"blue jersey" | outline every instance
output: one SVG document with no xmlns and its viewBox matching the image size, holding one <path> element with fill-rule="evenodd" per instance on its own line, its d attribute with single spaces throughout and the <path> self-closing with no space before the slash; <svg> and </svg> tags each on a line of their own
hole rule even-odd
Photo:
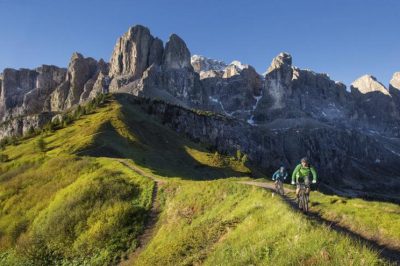
<svg viewBox="0 0 400 266">
<path fill-rule="evenodd" d="M 278 180 L 278 179 L 282 181 L 285 180 L 286 180 L 286 179 L 288 175 L 288 173 L 286 171 L 282 172 L 279 170 L 278 170 L 273 174 L 272 179 L 273 180 Z"/>
</svg>

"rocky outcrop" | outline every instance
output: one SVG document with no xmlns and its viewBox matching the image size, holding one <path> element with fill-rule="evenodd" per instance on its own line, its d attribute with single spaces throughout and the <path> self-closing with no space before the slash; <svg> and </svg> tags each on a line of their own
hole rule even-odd
<svg viewBox="0 0 400 266">
<path fill-rule="evenodd" d="M 185 42 L 181 38 L 175 34 L 172 34 L 169 39 L 166 45 L 163 57 L 163 62 L 162 67 L 165 69 L 178 69 L 187 68 L 191 69 L 192 67 L 190 62 L 191 58 L 190 52 L 186 46 Z"/>
<path fill-rule="evenodd" d="M 138 25 L 133 27 L 124 35 L 119 39 L 112 55 L 110 66 L 110 77 L 111 79 L 109 89 L 112 92 L 126 92 L 138 96 L 156 98 L 189 107 L 201 107 L 205 99 L 198 75 L 193 69 L 190 63 L 190 52 L 185 43 L 178 35 L 172 34 L 169 39 L 164 48 L 161 40 L 152 36 L 147 28 Z"/>
<path fill-rule="evenodd" d="M 400 72 L 396 72 L 394 73 L 389 85 L 389 91 L 393 98 L 396 103 L 396 105 L 400 112 Z"/>
<path fill-rule="evenodd" d="M 400 90 L 400 72 L 395 72 L 397 73 L 394 73 L 392 78 L 390 82 L 390 90 Z"/>
<path fill-rule="evenodd" d="M 365 75 L 355 80 L 351 85 L 351 89 L 353 93 L 367 94 L 368 93 L 379 92 L 385 95 L 390 95 L 388 90 L 386 89 L 384 85 L 377 81 L 377 79 L 373 76 L 369 75 Z"/>
<path fill-rule="evenodd" d="M 108 83 L 109 79 L 108 77 L 109 65 L 102 60 L 97 61 L 92 58 L 86 58 L 78 53 L 74 53 L 71 58 L 68 68 L 66 78 L 63 83 L 61 83 L 47 99 L 46 111 L 59 112 L 85 101 L 96 96 L 97 93 L 108 91 Z"/>
<path fill-rule="evenodd" d="M 400 120 L 399 109 L 394 98 L 387 88 L 374 77 L 370 75 L 364 75 L 352 83 L 351 88 L 352 96 L 354 97 L 353 116 L 357 117 L 355 123 L 360 127 L 381 131 L 385 131 L 390 134 L 396 134 L 396 129 L 399 125 Z"/>
<path fill-rule="evenodd" d="M 39 113 L 41 114 L 29 115 L 23 116 L 8 120 L 0 124 L 0 140 L 5 137 L 16 136 L 20 136 L 24 135 L 29 132 L 33 132 L 34 129 L 41 128 L 45 125 L 50 121 L 52 117 L 52 113 Z"/>
<path fill-rule="evenodd" d="M 200 77 L 202 77 L 202 73 L 210 71 L 218 71 L 223 72 L 224 70 L 227 66 L 223 61 L 220 61 L 212 59 L 207 58 L 203 56 L 197 55 L 193 55 L 191 58 L 191 64 L 196 72 L 200 74 Z"/>
<path fill-rule="evenodd" d="M 115 46 L 110 62 L 110 76 L 113 77 L 123 75 L 131 75 L 133 80 L 134 79 L 140 78 L 149 65 L 149 59 L 150 51 L 154 37 L 150 33 L 149 29 L 141 25 L 137 25 L 130 28 L 123 36 L 119 38 Z"/>
<path fill-rule="evenodd" d="M 65 69 L 52 66 L 44 65 L 34 70 L 24 69 L 17 70 L 11 69 L 5 69 L 3 72 L 1 81 L 0 104 L 0 120 L 5 121 L 14 117 L 38 113 L 43 111 L 45 101 L 57 86 L 65 80 L 66 71 Z"/>
<path fill-rule="evenodd" d="M 345 107 L 348 97 L 346 90 L 346 86 L 342 83 L 331 80 L 328 75 L 313 72 L 309 70 L 305 70 L 292 66 L 292 56 L 286 53 L 280 53 L 272 62 L 266 73 L 264 86 L 263 95 L 254 113 L 254 118 L 258 124 L 278 119 L 304 118 L 305 117 L 317 119 L 323 121 L 337 121 L 343 119 L 349 111 Z"/>
<path fill-rule="evenodd" d="M 25 69 L 16 70 L 12 69 L 5 69 L 1 75 L 0 106 L 0 121 L 4 122 L 4 126 L 1 130 L 1 137 L 9 135 L 22 135 L 30 128 L 42 127 L 45 123 L 49 122 L 53 112 L 59 112 L 90 99 L 95 97 L 98 93 L 107 91 L 108 81 L 108 64 L 101 60 L 98 62 L 91 58 L 86 58 L 75 52 L 72 56 L 68 69 L 61 68 L 54 66 L 44 65 L 33 70 Z"/>
<path fill-rule="evenodd" d="M 191 60 L 193 66 L 200 75 L 202 85 L 208 97 L 208 103 L 202 108 L 225 114 L 230 116 L 247 120 L 255 108 L 261 95 L 262 83 L 262 78 L 255 70 L 252 66 L 244 64 L 238 61 L 234 61 L 228 65 L 223 62 L 206 58 L 202 56 L 193 56 Z"/>
</svg>

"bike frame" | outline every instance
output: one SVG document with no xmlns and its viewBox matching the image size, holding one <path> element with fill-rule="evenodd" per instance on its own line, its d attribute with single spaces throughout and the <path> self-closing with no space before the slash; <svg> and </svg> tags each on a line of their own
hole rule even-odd
<svg viewBox="0 0 400 266">
<path fill-rule="evenodd" d="M 303 210 L 303 212 L 308 212 L 308 206 L 309 200 L 308 196 L 306 192 L 306 187 L 305 183 L 299 183 L 300 188 L 299 191 L 298 198 L 298 202 L 299 208 Z"/>
<path fill-rule="evenodd" d="M 278 194 L 283 195 L 284 195 L 284 192 L 283 183 L 279 178 L 277 181 L 276 179 L 275 186 L 275 190 Z"/>
</svg>

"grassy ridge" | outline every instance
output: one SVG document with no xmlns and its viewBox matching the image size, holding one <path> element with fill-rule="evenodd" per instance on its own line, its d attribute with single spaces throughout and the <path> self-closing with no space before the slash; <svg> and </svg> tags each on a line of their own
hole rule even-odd
<svg viewBox="0 0 400 266">
<path fill-rule="evenodd" d="M 48 131 L 40 135 L 18 140 L 16 145 L 7 145 L 2 152 L 8 158 L 7 162 L 0 164 L 0 264 L 13 265 L 47 264 L 100 265 L 117 262 L 124 254 L 135 249 L 137 245 L 137 237 L 143 230 L 145 219 L 150 207 L 153 181 L 141 176 L 119 163 L 115 158 L 127 158 L 146 172 L 150 172 L 161 177 L 194 178 L 204 179 L 244 175 L 250 171 L 243 164 L 229 157 L 211 154 L 199 145 L 183 139 L 157 122 L 150 119 L 134 106 L 126 105 L 112 97 L 107 104 L 96 110 L 93 114 L 85 115 L 68 126 L 52 132 Z"/>
<path fill-rule="evenodd" d="M 159 229 L 147 248 L 138 258 L 136 265 L 196 265 L 200 264 L 209 265 L 380 265 L 384 263 L 376 254 L 360 244 L 323 226 L 310 222 L 300 214 L 291 210 L 284 202 L 267 191 L 259 188 L 242 185 L 226 180 L 220 181 L 184 182 L 170 182 L 162 190 L 164 210 L 158 225 Z"/>
<path fill-rule="evenodd" d="M 400 206 L 396 204 L 358 199 L 349 199 L 337 196 L 329 196 L 318 192 L 314 192 L 311 198 L 312 209 L 319 212 L 324 219 L 335 221 L 349 229 L 377 242 L 393 248 L 400 249 Z"/>
<path fill-rule="evenodd" d="M 100 265 L 119 260 L 122 253 L 137 246 L 137 235 L 142 232 L 146 216 L 150 207 L 153 182 L 133 172 L 118 162 L 108 158 L 80 156 L 79 151 L 86 149 L 92 145 L 96 135 L 100 133 L 103 124 L 110 120 L 117 109 L 111 104 L 100 109 L 94 114 L 86 116 L 67 127 L 47 134 L 23 140 L 16 146 L 9 145 L 2 153 L 8 155 L 9 161 L 0 165 L 0 265 L 61 264 L 80 264 Z M 39 150 L 37 145 L 39 138 L 46 144 L 43 150 Z"/>
</svg>

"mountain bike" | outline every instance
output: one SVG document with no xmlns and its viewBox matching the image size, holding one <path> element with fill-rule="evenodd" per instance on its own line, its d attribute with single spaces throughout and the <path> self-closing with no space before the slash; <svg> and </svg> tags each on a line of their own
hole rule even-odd
<svg viewBox="0 0 400 266">
<path fill-rule="evenodd" d="M 284 195 L 284 190 L 282 181 L 279 179 L 278 178 L 275 182 L 275 190 L 277 194 Z"/>
<path fill-rule="evenodd" d="M 299 209 L 303 210 L 303 212 L 307 213 L 309 208 L 308 203 L 309 205 L 309 195 L 306 190 L 307 190 L 305 183 L 299 183 L 299 187 L 300 187 L 297 200 L 298 201 L 298 205 Z"/>
</svg>

